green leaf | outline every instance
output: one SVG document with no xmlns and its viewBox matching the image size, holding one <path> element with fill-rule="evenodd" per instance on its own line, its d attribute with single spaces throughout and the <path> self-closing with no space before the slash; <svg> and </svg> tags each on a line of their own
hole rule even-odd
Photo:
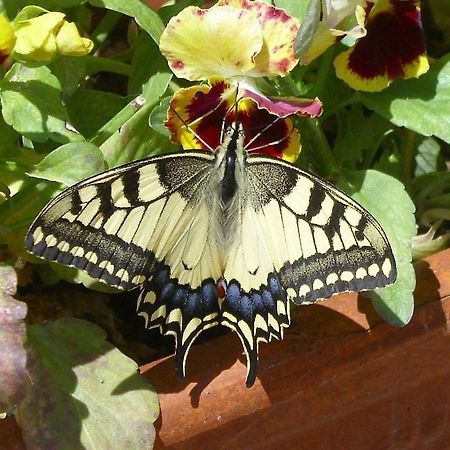
<svg viewBox="0 0 450 450">
<path fill-rule="evenodd" d="M 44 66 L 33 68 L 17 63 L 15 63 L 0 84 L 0 97 L 3 109 L 3 116 L 6 122 L 18 132 L 33 141 L 44 142 L 49 139 L 61 143 L 83 140 L 82 136 L 71 128 L 67 111 L 61 100 L 61 86 L 57 78 Z"/>
<path fill-rule="evenodd" d="M 30 6 L 26 6 L 22 9 L 20 11 L 15 18 L 16 23 L 22 21 L 28 20 L 42 14 L 47 12 L 47 10 L 46 9 L 36 5 L 28 5 Z"/>
<path fill-rule="evenodd" d="M 61 56 L 48 65 L 52 73 L 58 80 L 61 87 L 63 98 L 65 99 L 74 93 L 85 79 L 87 70 L 86 58 L 80 57 Z"/>
<path fill-rule="evenodd" d="M 155 437 L 154 422 L 158 416 L 159 408 L 156 394 L 146 380 L 137 373 L 137 365 L 105 340 L 105 332 L 95 325 L 78 319 L 68 318 L 41 325 L 37 324 L 28 327 L 29 362 L 28 369 L 33 382 L 18 408 L 18 418 L 27 448 L 57 448 L 62 450 L 89 449 L 111 449 L 120 450 L 152 448 Z"/>
<path fill-rule="evenodd" d="M 172 96 L 166 97 L 160 101 L 159 105 L 154 108 L 150 114 L 149 119 L 149 123 L 150 127 L 158 133 L 165 137 L 169 138 L 171 134 L 168 128 L 164 125 L 164 121 L 167 120 L 167 113 Z"/>
<path fill-rule="evenodd" d="M 69 186 L 81 180 L 105 170 L 105 163 L 102 152 L 94 144 L 87 142 L 75 142 L 60 146 L 48 155 L 29 172 L 30 176 L 51 181 L 55 181 Z"/>
<path fill-rule="evenodd" d="M 28 179 L 27 183 L 14 195 L 7 201 L 0 205 L 0 242 L 4 244 L 10 244 L 11 237 L 17 231 L 25 231 L 41 209 L 55 193 L 59 190 L 58 185 L 44 181 L 34 180 Z"/>
<path fill-rule="evenodd" d="M 117 94 L 89 89 L 79 88 L 74 94 L 67 98 L 66 103 L 69 114 L 74 127 L 88 139 L 92 137 L 98 130 L 121 110 L 126 104 L 126 100 Z"/>
<path fill-rule="evenodd" d="M 321 9 L 321 0 L 310 0 L 307 11 L 306 16 L 302 22 L 295 41 L 294 48 L 297 58 L 300 58 L 310 47 L 312 43 L 320 21 Z"/>
<path fill-rule="evenodd" d="M 158 43 L 163 30 L 164 26 L 159 16 L 146 5 L 137 0 L 89 0 L 89 2 L 92 6 L 109 9 L 126 15 L 135 19 L 138 25 L 150 35 L 156 43 Z"/>
<path fill-rule="evenodd" d="M 439 143 L 436 139 L 430 137 L 428 138 L 421 137 L 417 147 L 417 151 L 415 159 L 416 163 L 415 176 L 419 176 L 428 173 L 435 172 L 441 170 L 445 170 L 445 163 L 441 153 L 441 147 Z"/>
<path fill-rule="evenodd" d="M 27 307 L 25 303 L 16 300 L 10 296 L 16 292 L 17 276 L 15 270 L 10 266 L 3 263 L 0 266 L 0 372 L 0 413 L 7 412 L 12 412 L 17 404 L 23 397 L 28 379 L 26 369 L 26 364 L 27 360 L 24 345 L 26 337 L 26 331 L 24 319 L 27 312 Z"/>
<path fill-rule="evenodd" d="M 394 128 L 386 119 L 374 113 L 367 117 L 367 113 L 359 103 L 351 107 L 349 111 L 343 110 L 340 114 L 340 119 L 339 133 L 335 142 L 333 153 L 335 160 L 339 163 L 347 162 L 353 165 L 363 162 L 363 168 L 370 168 L 374 156 L 386 134 Z M 360 130 L 364 130 L 363 134 Z"/>
<path fill-rule="evenodd" d="M 20 150 L 19 140 L 20 136 L 13 130 L 13 128 L 5 123 L 2 116 L 0 116 L 0 143 L 1 141 L 0 150 L 0 158 L 3 159 L 16 158 L 19 154 L 19 148 Z"/>
<path fill-rule="evenodd" d="M 33 0 L 32 3 L 45 9 L 51 11 L 51 10 L 55 11 L 59 11 L 79 5 L 84 4 L 87 0 Z M 29 4 L 31 2 L 28 0 L 12 0 L 17 3 L 21 8 Z"/>
<path fill-rule="evenodd" d="M 121 164 L 151 156 L 172 151 L 179 148 L 171 143 L 168 138 L 160 135 L 148 126 L 149 115 L 152 105 L 145 104 L 116 132 L 100 146 L 109 167 L 115 167 Z"/>
<path fill-rule="evenodd" d="M 128 90 L 128 95 L 137 95 L 143 92 L 147 102 L 152 103 L 159 99 L 164 94 L 173 75 L 168 66 L 166 60 L 162 55 L 157 45 L 145 33 L 141 33 L 135 43 L 132 61 L 132 68 L 129 81 Z"/>
<path fill-rule="evenodd" d="M 425 136 L 436 136 L 450 144 L 450 55 L 447 55 L 430 68 L 427 73 L 416 79 L 398 80 L 385 90 L 377 93 L 359 93 L 361 101 L 369 108 L 374 110 L 398 126 L 403 126 Z"/>
<path fill-rule="evenodd" d="M 273 3 L 274 6 L 284 9 L 289 15 L 298 19 L 301 21 L 304 19 L 308 12 L 308 8 L 313 2 L 319 3 L 319 9 L 320 7 L 320 2 L 316 2 L 316 0 L 311 1 L 309 0 L 274 0 Z"/>
<path fill-rule="evenodd" d="M 370 293 L 372 301 L 376 309 L 383 319 L 392 325 L 403 326 L 407 324 L 411 318 L 414 306 L 413 297 L 413 292 L 415 285 L 415 274 L 411 261 L 411 241 L 416 232 L 416 225 L 414 215 L 414 205 L 401 182 L 390 176 L 373 170 L 366 171 L 345 171 L 344 177 L 340 181 L 339 186 L 369 211 L 377 220 L 385 231 L 391 245 L 397 265 L 397 279 L 394 284 Z"/>
</svg>

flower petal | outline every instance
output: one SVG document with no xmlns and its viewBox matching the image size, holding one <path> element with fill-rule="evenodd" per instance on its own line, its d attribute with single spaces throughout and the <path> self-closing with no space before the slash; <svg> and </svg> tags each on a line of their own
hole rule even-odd
<svg viewBox="0 0 450 450">
<path fill-rule="evenodd" d="M 244 99 L 239 102 L 239 120 L 242 125 L 245 137 L 244 142 L 245 147 L 250 154 L 262 154 L 284 159 L 290 162 L 295 162 L 298 157 L 301 150 L 299 131 L 294 128 L 291 120 L 287 118 L 283 119 L 277 116 L 271 114 L 265 109 L 259 109 L 255 103 L 249 99 Z"/>
<path fill-rule="evenodd" d="M 426 54 L 422 30 L 419 2 L 414 0 L 380 0 L 370 11 L 367 22 L 367 35 L 358 41 L 353 48 L 337 56 L 334 62 L 337 76 L 343 80 L 354 89 L 372 92 L 379 91 L 386 87 L 395 79 L 401 77 L 405 78 L 418 77 L 427 71 L 429 66 Z"/>
<path fill-rule="evenodd" d="M 298 61 L 295 56 L 294 49 L 294 43 L 299 27 L 299 23 L 297 19 L 290 16 L 282 9 L 274 7 L 262 1 L 238 0 L 220 0 L 212 9 L 221 8 L 225 5 L 244 10 L 253 12 L 260 24 L 262 30 L 263 40 L 263 44 L 262 48 L 255 58 L 255 67 L 247 74 L 250 76 L 260 77 L 264 76 L 277 75 L 284 76 L 296 65 Z"/>
<path fill-rule="evenodd" d="M 365 23 L 367 14 L 367 9 L 360 5 L 359 3 L 366 5 L 367 0 L 344 0 L 340 1 L 330 0 L 324 3 L 323 19 L 319 24 L 310 47 L 300 58 L 300 64 L 304 65 L 308 64 L 323 53 L 330 47 L 344 38 L 348 36 L 355 40 L 366 35 Z"/>
<path fill-rule="evenodd" d="M 300 151 L 299 135 L 289 119 L 283 119 L 270 113 L 265 109 L 259 108 L 251 98 L 236 100 L 237 91 L 235 86 L 231 85 L 222 79 L 213 79 L 210 86 L 205 85 L 195 86 L 177 91 L 172 100 L 165 125 L 172 133 L 172 141 L 181 144 L 184 149 L 216 149 L 221 143 L 221 139 L 224 128 L 234 122 L 242 124 L 244 135 L 244 144 L 250 153 L 260 153 L 282 158 L 292 162 L 296 160 Z"/>
<path fill-rule="evenodd" d="M 304 99 L 293 97 L 267 97 L 254 91 L 247 89 L 243 89 L 239 94 L 244 98 L 251 98 L 258 104 L 259 108 L 263 108 L 269 112 L 281 118 L 287 117 L 294 114 L 304 116 L 316 117 L 322 115 L 322 103 L 318 98 L 314 99 Z"/>
<path fill-rule="evenodd" d="M 3 62 L 13 49 L 15 41 L 14 31 L 12 26 L 3 14 L 0 14 L 0 63 Z"/>
<path fill-rule="evenodd" d="M 31 19 L 22 21 L 15 25 L 15 29 L 16 43 L 14 48 L 14 52 L 22 57 L 36 61 L 49 61 L 55 57 L 57 49 L 56 40 L 56 33 L 62 25 L 65 17 L 64 13 L 54 12 L 50 12 Z"/>
<path fill-rule="evenodd" d="M 224 118 L 228 118 L 230 122 L 234 119 L 229 113 L 229 109 L 236 103 L 236 89 L 223 80 L 213 79 L 210 86 L 206 85 L 199 85 L 178 90 L 172 98 L 165 125 L 172 133 L 171 140 L 182 145 L 184 149 L 215 149 L 220 143 L 220 139 Z"/>
<path fill-rule="evenodd" d="M 254 14 L 250 12 L 226 6 L 204 10 L 190 5 L 170 20 L 160 39 L 160 50 L 167 59 L 172 70 L 177 77 L 192 80 L 205 80 L 213 76 L 220 76 L 226 78 L 243 75 L 255 66 L 254 59 L 256 54 L 260 52 L 263 42 L 261 27 Z"/>
<path fill-rule="evenodd" d="M 304 65 L 308 64 L 323 53 L 330 47 L 340 40 L 344 36 L 346 32 L 335 29 L 329 29 L 324 23 L 319 23 L 319 25 L 314 36 L 313 41 L 308 49 L 303 54 L 300 58 L 300 64 Z"/>
<path fill-rule="evenodd" d="M 83 56 L 89 53 L 93 47 L 93 42 L 89 39 L 81 37 L 75 24 L 65 21 L 56 36 L 56 42 L 59 54 L 70 56 Z"/>
</svg>

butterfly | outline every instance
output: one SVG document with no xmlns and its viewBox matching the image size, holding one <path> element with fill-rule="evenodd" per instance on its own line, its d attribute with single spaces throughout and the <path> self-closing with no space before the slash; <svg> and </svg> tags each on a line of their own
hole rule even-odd
<svg viewBox="0 0 450 450">
<path fill-rule="evenodd" d="M 39 257 L 83 270 L 96 279 L 123 290 L 141 289 L 137 312 L 144 317 L 146 328 L 159 327 L 162 333 L 174 335 L 176 343 L 176 365 L 180 376 L 184 377 L 187 354 L 191 345 L 202 331 L 220 324 L 235 330 L 241 341 L 247 358 L 247 386 L 251 386 L 256 379 L 259 343 L 282 338 L 284 329 L 290 325 L 290 303 L 307 304 L 341 292 L 373 289 L 393 283 L 396 278 L 396 265 L 388 240 L 380 225 L 364 208 L 327 182 L 283 160 L 260 154 L 251 154 L 245 149 L 242 128 L 234 122 L 225 131 L 222 143 L 215 150 L 185 151 L 136 161 L 94 176 L 68 188 L 47 204 L 30 227 L 25 243 L 27 249 Z"/>
</svg>

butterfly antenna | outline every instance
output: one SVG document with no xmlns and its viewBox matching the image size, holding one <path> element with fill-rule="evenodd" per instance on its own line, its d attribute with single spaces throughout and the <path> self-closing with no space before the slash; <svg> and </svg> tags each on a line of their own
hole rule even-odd
<svg viewBox="0 0 450 450">
<path fill-rule="evenodd" d="M 270 146 L 276 145 L 288 139 L 290 136 L 293 130 L 292 129 L 288 136 L 285 136 L 277 140 L 266 143 L 265 144 L 258 147 L 250 148 L 248 147 L 263 135 L 263 133 L 267 132 L 272 126 L 282 119 L 281 117 L 277 117 L 277 118 L 267 125 L 258 133 L 245 145 L 245 149 L 248 151 L 254 151 L 262 149 L 267 147 Z"/>
<path fill-rule="evenodd" d="M 207 115 L 200 117 L 193 121 L 189 124 L 186 122 L 184 120 L 176 110 L 171 106 L 170 107 L 170 108 L 175 114 L 186 129 L 200 142 L 208 149 L 213 152 L 215 150 L 203 139 L 201 137 L 192 127 L 191 125 L 195 124 L 198 120 L 200 120 Z"/>
</svg>

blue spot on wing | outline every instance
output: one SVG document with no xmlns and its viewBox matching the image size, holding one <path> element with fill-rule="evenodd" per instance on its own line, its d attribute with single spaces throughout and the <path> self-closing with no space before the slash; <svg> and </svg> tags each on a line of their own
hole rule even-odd
<svg viewBox="0 0 450 450">
<path fill-rule="evenodd" d="M 282 337 L 282 329 L 288 326 L 290 321 L 288 313 L 289 307 L 286 295 L 280 283 L 276 274 L 271 273 L 268 277 L 266 285 L 262 285 L 257 289 L 252 289 L 248 292 L 243 291 L 238 281 L 234 280 L 229 281 L 227 287 L 224 301 L 221 307 L 221 316 L 220 323 L 236 331 L 239 335 L 243 343 L 245 351 L 247 355 L 248 373 L 246 382 L 247 386 L 251 386 L 254 382 L 256 377 L 258 342 L 260 340 L 268 342 L 272 336 L 281 339 Z M 277 310 L 277 304 L 278 300 L 284 302 L 286 314 L 279 314 Z M 265 321 L 266 327 L 257 326 L 255 321 L 257 314 Z M 243 320 L 250 328 L 252 335 L 249 341 L 248 333 L 240 325 Z M 279 324 L 276 328 L 269 324 L 269 315 Z"/>
</svg>

